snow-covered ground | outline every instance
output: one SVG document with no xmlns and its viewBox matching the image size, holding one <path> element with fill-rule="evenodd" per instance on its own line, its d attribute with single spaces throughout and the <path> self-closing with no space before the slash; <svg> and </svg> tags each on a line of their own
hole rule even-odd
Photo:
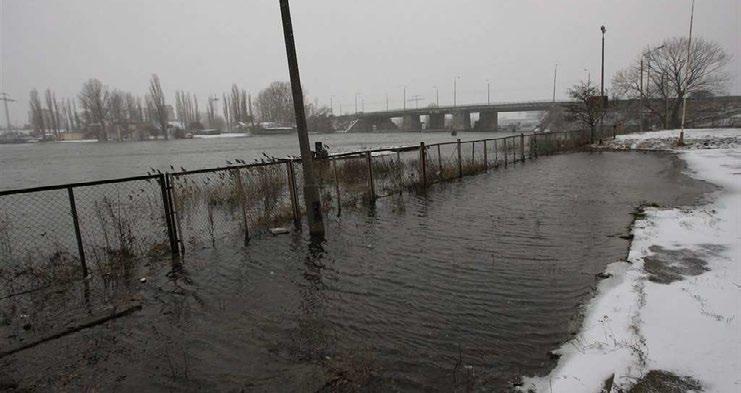
<svg viewBox="0 0 741 393">
<path fill-rule="evenodd" d="M 675 148 L 680 134 L 680 130 L 667 130 L 663 131 L 647 132 L 622 135 L 617 136 L 614 140 L 607 140 L 604 147 L 615 149 L 648 150 L 666 150 Z M 741 146 L 741 134 L 738 129 L 694 129 L 685 131 L 684 141 L 685 145 L 682 149 L 688 150 L 699 149 L 735 148 Z"/>
<path fill-rule="evenodd" d="M 525 391 L 564 393 L 595 393 L 603 391 L 605 381 L 614 376 L 614 383 L 609 392 L 627 391 L 652 370 L 663 370 L 686 379 L 684 389 L 667 391 L 693 391 L 689 386 L 700 383 L 704 392 L 741 393 L 741 149 L 738 142 L 741 138 L 741 129 L 691 130 L 685 133 L 686 147 L 677 152 L 687 162 L 690 175 L 722 187 L 707 205 L 684 209 L 645 208 L 645 217 L 637 219 L 633 228 L 634 238 L 627 261 L 610 264 L 606 271 L 613 276 L 600 282 L 596 296 L 587 306 L 581 331 L 557 351 L 561 357 L 556 368 L 546 377 L 526 378 L 521 389 Z M 651 149 L 670 148 L 678 136 L 678 130 L 620 136 L 608 145 Z"/>
</svg>

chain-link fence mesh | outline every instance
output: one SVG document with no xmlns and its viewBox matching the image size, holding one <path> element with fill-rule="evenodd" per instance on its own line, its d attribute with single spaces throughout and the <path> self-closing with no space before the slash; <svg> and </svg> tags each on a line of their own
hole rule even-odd
<svg viewBox="0 0 741 393">
<path fill-rule="evenodd" d="M 161 182 L 165 176 L 153 176 L 133 179 L 44 188 L 39 190 L 3 193 L 0 197 L 0 282 L 5 293 L 10 294 L 84 278 L 85 269 L 92 278 L 107 280 L 127 271 L 132 261 L 142 257 L 159 257 L 171 252 Z"/>
<path fill-rule="evenodd" d="M 268 163 L 72 185 L 32 190 L 0 192 L 0 282 L 9 293 L 30 285 L 42 285 L 55 281 L 82 277 L 82 253 L 91 273 L 108 276 L 126 272 L 131 261 L 143 257 L 157 257 L 177 252 L 171 246 L 178 241 L 185 250 L 216 246 L 220 243 L 247 242 L 252 235 L 305 216 L 303 195 L 304 177 L 300 161 L 280 161 Z M 576 148 L 589 143 L 589 134 L 583 131 L 509 136 L 504 138 L 462 142 L 451 142 L 420 146 L 358 152 L 316 160 L 314 165 L 323 211 L 329 211 L 362 205 L 379 198 L 503 166 L 526 159 Z M 82 251 L 78 247 L 72 205 L 74 199 Z M 169 195 L 166 179 L 170 179 Z"/>
<path fill-rule="evenodd" d="M 161 183 L 163 178 L 147 179 L 74 188 L 74 194 L 82 242 L 88 266 L 95 272 L 99 273 L 98 277 L 106 279 L 129 273 L 132 262 L 141 257 L 161 257 L 171 252 Z"/>
<path fill-rule="evenodd" d="M 213 246 L 222 241 L 248 240 L 251 232 L 264 231 L 292 219 L 294 215 L 293 206 L 293 197 L 289 186 L 291 173 L 287 163 L 280 162 L 270 164 L 187 173 L 173 174 L 172 182 L 176 224 L 180 234 L 180 240 L 186 249 L 192 249 Z"/>
<path fill-rule="evenodd" d="M 64 280 L 73 276 L 80 277 L 80 262 L 73 227 L 68 191 L 64 189 L 0 196 L 0 289 L 5 294 L 14 293 L 28 288 L 48 285 L 55 281 Z"/>
</svg>

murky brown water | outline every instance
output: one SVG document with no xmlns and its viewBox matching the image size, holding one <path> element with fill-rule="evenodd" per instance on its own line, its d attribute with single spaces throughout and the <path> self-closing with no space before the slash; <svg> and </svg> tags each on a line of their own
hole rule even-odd
<svg viewBox="0 0 741 393">
<path fill-rule="evenodd" d="M 153 262 L 130 269 L 127 280 L 118 281 L 106 290 L 93 288 L 87 305 L 78 285 L 54 294 L 40 292 L 0 302 L 4 315 L 28 314 L 21 320 L 0 318 L 0 346 L 11 347 L 96 311 L 109 300 L 142 303 L 142 311 L 0 359 L 0 383 L 38 390 L 165 391 L 239 391 L 274 392 L 361 391 L 502 391 L 516 376 L 546 373 L 555 363 L 547 356 L 578 327 L 579 306 L 591 296 L 598 274 L 608 263 L 624 258 L 629 243 L 618 236 L 627 232 L 633 209 L 644 201 L 670 206 L 692 203 L 710 188 L 681 174 L 682 163 L 671 155 L 634 153 L 581 153 L 548 157 L 432 188 L 426 197 L 406 195 L 401 199 L 382 198 L 374 209 L 343 213 L 343 217 L 329 220 L 328 240 L 322 245 L 312 245 L 300 234 L 254 239 L 248 247 L 218 248 L 187 256 L 182 271 L 172 273 L 167 262 Z"/>
</svg>

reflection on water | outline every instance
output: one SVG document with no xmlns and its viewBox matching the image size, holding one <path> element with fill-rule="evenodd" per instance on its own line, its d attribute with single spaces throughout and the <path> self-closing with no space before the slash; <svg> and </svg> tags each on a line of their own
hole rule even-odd
<svg viewBox="0 0 741 393">
<path fill-rule="evenodd" d="M 549 157 L 433 188 L 424 196 L 403 195 L 380 200 L 374 210 L 347 212 L 328 220 L 328 237 L 322 245 L 309 242 L 300 234 L 254 239 L 248 247 L 210 249 L 187 256 L 180 270 L 172 274 L 165 263 L 151 263 L 138 268 L 150 280 L 143 285 L 134 279 L 124 297 L 144 302 L 143 310 L 131 316 L 54 341 L 0 361 L 0 370 L 13 370 L 8 377 L 25 387 L 68 389 L 117 387 L 125 391 L 257 391 L 306 392 L 327 391 L 433 391 L 500 390 L 519 375 L 545 374 L 554 364 L 548 355 L 576 329 L 579 304 L 588 299 L 605 264 L 624 258 L 629 243 L 619 237 L 631 222 L 631 210 L 644 201 L 670 205 L 693 203 L 707 188 L 681 174 L 680 162 L 671 156 L 634 153 L 578 154 Z"/>
</svg>

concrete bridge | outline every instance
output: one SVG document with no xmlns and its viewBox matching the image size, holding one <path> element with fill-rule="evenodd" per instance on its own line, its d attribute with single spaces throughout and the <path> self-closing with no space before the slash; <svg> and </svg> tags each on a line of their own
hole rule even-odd
<svg viewBox="0 0 741 393">
<path fill-rule="evenodd" d="M 440 131 L 452 129 L 458 131 L 494 131 L 498 129 L 498 114 L 504 112 L 544 112 L 555 106 L 565 108 L 580 104 L 575 101 L 561 101 L 544 100 L 540 101 L 508 102 L 498 103 L 401 109 L 375 112 L 362 112 L 355 114 L 336 117 L 342 123 L 350 125 L 343 132 L 405 131 L 412 132 L 423 132 L 423 124 L 422 117 L 426 117 L 426 124 L 425 131 Z M 741 96 L 719 96 L 721 97 L 693 98 L 688 101 L 694 103 L 731 105 L 741 107 Z M 623 99 L 610 102 L 609 107 L 614 108 L 640 104 L 639 99 Z M 478 114 L 478 121 L 474 124 L 471 120 L 471 114 Z M 446 116 L 451 119 L 449 128 L 445 125 Z M 402 120 L 400 126 L 391 120 L 395 118 Z"/>
</svg>

